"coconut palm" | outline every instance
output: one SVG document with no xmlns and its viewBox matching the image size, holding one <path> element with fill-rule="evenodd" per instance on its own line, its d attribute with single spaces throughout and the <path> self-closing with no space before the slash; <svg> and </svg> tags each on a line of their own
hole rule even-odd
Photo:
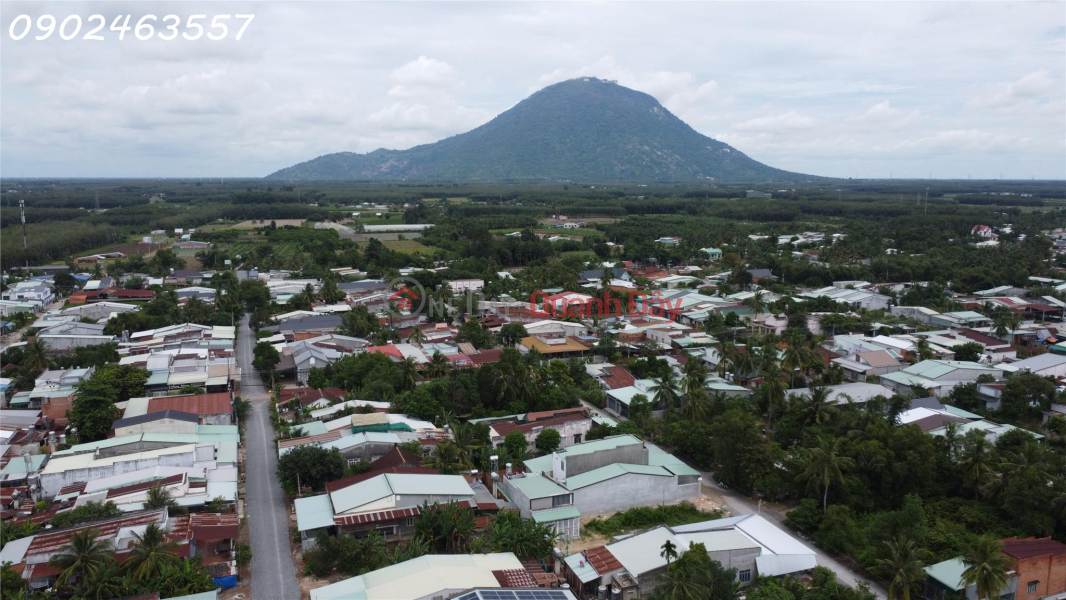
<svg viewBox="0 0 1066 600">
<path fill-rule="evenodd" d="M 1014 567 L 1012 559 L 1002 551 L 1002 543 L 990 535 L 983 535 L 965 546 L 962 559 L 966 567 L 963 571 L 960 581 L 966 587 L 975 586 L 978 600 L 986 599 L 991 600 L 998 599 L 1001 592 L 1009 586 L 1010 580 L 1008 573 Z"/>
<path fill-rule="evenodd" d="M 953 460 L 956 458 L 962 441 L 959 424 L 954 422 L 950 422 L 945 425 L 941 439 L 947 451 L 949 457 Z"/>
<path fill-rule="evenodd" d="M 780 406 L 784 404 L 787 387 L 784 380 L 785 375 L 776 363 L 772 362 L 764 365 L 760 374 L 763 380 L 760 388 L 764 389 L 768 407 L 768 422 L 772 422 L 775 407 Z"/>
<path fill-rule="evenodd" d="M 766 309 L 766 304 L 764 300 L 764 294 L 762 290 L 756 290 L 751 297 L 742 302 L 751 309 L 753 314 L 753 319 Z"/>
<path fill-rule="evenodd" d="M 924 581 L 926 575 L 924 569 L 927 563 L 928 552 L 918 547 L 913 540 L 901 538 L 884 542 L 889 556 L 877 560 L 878 565 L 890 579 L 888 590 L 888 600 L 910 600 L 912 589 L 920 582 Z"/>
<path fill-rule="evenodd" d="M 414 344 L 422 345 L 427 339 L 425 332 L 419 327 L 415 327 L 411 333 L 408 338 L 408 342 Z"/>
<path fill-rule="evenodd" d="M 22 365 L 39 372 L 49 368 L 52 363 L 47 347 L 43 339 L 35 338 L 24 346 Z"/>
<path fill-rule="evenodd" d="M 660 556 L 666 560 L 668 569 L 672 560 L 675 560 L 678 556 L 676 544 L 669 540 L 667 540 L 662 544 L 661 549 Z"/>
<path fill-rule="evenodd" d="M 404 388 L 412 391 L 415 388 L 418 377 L 418 364 L 415 358 L 411 356 L 407 356 L 401 361 L 400 366 Z"/>
<path fill-rule="evenodd" d="M 78 597 L 87 600 L 108 600 L 128 596 L 130 591 L 130 580 L 124 576 L 124 567 L 112 557 L 104 561 L 91 578 L 87 578 L 78 585 Z"/>
<path fill-rule="evenodd" d="M 91 528 L 87 528 L 75 531 L 71 534 L 70 541 L 61 551 L 50 558 L 49 565 L 61 569 L 58 578 L 60 585 L 68 585 L 71 579 L 79 575 L 85 579 L 92 579 L 98 574 L 108 560 L 112 560 L 114 554 L 108 542 L 99 540 L 97 531 Z"/>
<path fill-rule="evenodd" d="M 462 453 L 454 441 L 446 439 L 440 442 L 433 453 L 423 459 L 423 464 L 428 467 L 436 469 L 442 474 L 454 474 L 459 472 L 463 467 L 463 462 Z"/>
<path fill-rule="evenodd" d="M 148 489 L 145 504 L 145 508 L 150 509 L 156 509 L 165 508 L 169 511 L 178 507 L 177 502 L 172 498 L 169 489 L 158 483 Z M 300 435 L 293 435 L 290 437 L 300 437 Z M 295 429 L 302 433 L 300 428 Z M 291 431 L 290 433 L 296 433 Z"/>
<path fill-rule="evenodd" d="M 745 380 L 753 377 L 757 371 L 755 363 L 755 357 L 753 354 L 753 350 L 750 346 L 746 346 L 741 352 L 738 348 L 735 361 L 732 365 L 734 369 L 736 378 Z"/>
<path fill-rule="evenodd" d="M 782 367 L 787 370 L 790 376 L 790 387 L 795 388 L 795 378 L 796 372 L 805 368 L 808 361 L 804 346 L 790 343 L 785 349 L 782 361 Z"/>
<path fill-rule="evenodd" d="M 434 379 L 447 376 L 451 368 L 451 365 L 447 358 L 438 351 L 435 351 L 427 365 L 426 370 L 427 378 Z"/>
<path fill-rule="evenodd" d="M 653 395 L 652 399 L 656 405 L 664 408 L 676 406 L 680 399 L 676 377 L 671 369 L 658 379 L 653 379 L 653 384 L 647 389 Z"/>
<path fill-rule="evenodd" d="M 335 280 L 331 276 L 324 281 L 324 282 L 319 292 L 319 296 L 323 302 L 332 303 L 338 302 L 344 298 L 346 294 L 341 290 L 339 288 Z"/>
<path fill-rule="evenodd" d="M 134 534 L 135 538 L 134 546 L 130 552 L 126 565 L 133 580 L 138 583 L 157 577 L 164 565 L 180 563 L 181 557 L 172 552 L 178 547 L 178 543 L 167 538 L 163 529 L 157 523 L 150 523 L 142 534 Z"/>
<path fill-rule="evenodd" d="M 738 351 L 736 345 L 727 341 L 723 341 L 718 351 L 719 355 L 719 361 L 716 366 L 716 370 L 719 376 L 724 376 L 731 369 L 735 367 L 738 356 Z"/>
<path fill-rule="evenodd" d="M 453 422 L 450 424 L 455 444 L 459 451 L 459 455 L 460 465 L 464 468 L 473 468 L 472 454 L 479 446 L 474 432 L 473 425 L 466 423 Z"/>
<path fill-rule="evenodd" d="M 806 450 L 802 460 L 803 471 L 797 476 L 797 480 L 806 482 L 808 489 L 821 490 L 823 495 L 823 513 L 827 508 L 828 490 L 834 482 L 842 485 L 844 481 L 844 472 L 856 466 L 854 460 L 849 457 L 841 455 L 840 446 L 840 438 L 833 438 L 826 436 L 818 436 L 818 446 Z"/>
<path fill-rule="evenodd" d="M 810 388 L 810 394 L 805 398 L 799 398 L 793 397 L 797 407 L 796 409 L 797 415 L 802 421 L 804 425 L 822 424 L 829 421 L 835 409 L 829 401 L 830 390 L 823 386 Z"/>
</svg>

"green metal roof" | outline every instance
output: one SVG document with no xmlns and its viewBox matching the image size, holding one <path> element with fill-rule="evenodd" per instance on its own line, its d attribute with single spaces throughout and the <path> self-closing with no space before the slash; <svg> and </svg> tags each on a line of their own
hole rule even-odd
<svg viewBox="0 0 1066 600">
<path fill-rule="evenodd" d="M 329 495 L 324 494 L 306 498 L 299 498 L 295 500 L 295 507 L 297 519 L 297 526 L 299 531 L 305 531 L 334 526 L 333 511 Z"/>
<path fill-rule="evenodd" d="M 520 491 L 529 499 L 536 499 L 568 494 L 569 490 L 548 478 L 536 473 L 528 473 L 521 477 L 514 477 L 507 480 L 512 486 Z"/>
<path fill-rule="evenodd" d="M 13 457 L 7 464 L 0 473 L 4 475 L 23 474 L 38 471 L 43 463 L 47 460 L 48 455 L 44 454 L 39 454 L 35 455 L 30 455 L 30 465 L 27 465 L 25 460 L 20 456 Z"/>
<path fill-rule="evenodd" d="M 533 520 L 538 523 L 548 523 L 576 518 L 580 518 L 580 512 L 577 508 L 571 507 L 564 507 L 555 509 L 545 510 L 532 513 Z"/>
<path fill-rule="evenodd" d="M 959 558 L 954 558 L 930 566 L 925 568 L 927 575 L 953 590 L 962 590 L 966 587 L 962 583 L 962 574 L 966 567 L 965 563 Z"/>
<path fill-rule="evenodd" d="M 687 475 L 699 475 L 699 472 L 686 464 L 682 460 L 671 454 L 652 444 L 647 444 L 649 452 L 649 464 L 663 467 L 675 474 L 680 476 Z"/>
<path fill-rule="evenodd" d="M 976 420 L 984 418 L 980 415 L 976 414 L 951 405 L 944 405 L 944 410 L 945 410 L 953 415 L 963 418 Z"/>
</svg>

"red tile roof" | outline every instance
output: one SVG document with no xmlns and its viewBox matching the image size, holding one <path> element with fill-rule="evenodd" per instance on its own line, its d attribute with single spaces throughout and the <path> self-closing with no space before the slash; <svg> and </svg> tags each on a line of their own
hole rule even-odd
<svg viewBox="0 0 1066 600">
<path fill-rule="evenodd" d="M 487 363 L 492 363 L 499 362 L 503 350 L 498 348 L 494 349 L 483 350 L 477 353 L 468 355 L 471 361 L 476 365 L 481 365 Z"/>
<path fill-rule="evenodd" d="M 322 434 L 279 440 L 278 445 L 279 449 L 284 448 L 294 447 L 323 442 L 338 440 L 342 437 L 342 429 L 338 429 Z"/>
<path fill-rule="evenodd" d="M 202 416 L 207 415 L 226 414 L 232 412 L 229 392 L 162 397 L 153 398 L 149 399 L 147 413 L 154 413 L 169 410 L 175 410 Z"/>
<path fill-rule="evenodd" d="M 599 546 L 588 550 L 585 553 L 588 562 L 601 575 L 615 571 L 623 567 L 616 557 L 604 546 Z"/>
<path fill-rule="evenodd" d="M 183 482 L 185 478 L 185 473 L 178 474 L 164 478 L 158 478 L 121 487 L 111 489 L 107 490 L 106 499 L 111 499 L 116 497 L 144 491 L 150 489 L 158 484 L 165 486 L 177 485 Z"/>
<path fill-rule="evenodd" d="M 535 412 L 526 413 L 526 421 L 531 422 L 554 418 L 563 415 L 581 413 L 587 413 L 587 409 L 583 407 L 577 407 L 573 408 Z"/>
<path fill-rule="evenodd" d="M 505 570 L 496 570 L 492 571 L 493 575 L 503 588 L 533 588 L 537 587 L 536 582 L 530 573 L 524 569 L 509 569 Z"/>
</svg>

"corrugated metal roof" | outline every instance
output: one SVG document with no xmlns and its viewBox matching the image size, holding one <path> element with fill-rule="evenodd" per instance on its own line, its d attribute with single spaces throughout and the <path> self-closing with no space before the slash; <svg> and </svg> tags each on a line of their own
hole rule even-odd
<svg viewBox="0 0 1066 600">
<path fill-rule="evenodd" d="M 560 508 L 540 511 L 532 513 L 533 520 L 538 523 L 547 523 L 569 519 L 580 518 L 581 514 L 577 508 L 571 507 Z"/>
<path fill-rule="evenodd" d="M 319 528 L 332 527 L 334 523 L 334 514 L 329 495 L 324 494 L 306 498 L 299 498 L 295 500 L 295 507 L 297 519 L 297 526 L 299 531 L 306 531 Z"/>
<path fill-rule="evenodd" d="M 803 554 L 799 555 L 769 555 L 756 557 L 756 565 L 759 576 L 777 576 L 806 571 L 813 569 L 817 566 L 817 561 L 815 555 L 811 554 Z"/>
</svg>

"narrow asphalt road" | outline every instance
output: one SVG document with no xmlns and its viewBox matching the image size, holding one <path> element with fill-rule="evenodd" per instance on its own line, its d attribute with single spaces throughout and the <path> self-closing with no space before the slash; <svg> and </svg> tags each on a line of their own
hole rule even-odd
<svg viewBox="0 0 1066 600">
<path fill-rule="evenodd" d="M 301 598 L 289 543 L 287 507 L 277 474 L 277 457 L 269 415 L 270 406 L 268 394 L 259 375 L 252 366 L 253 348 L 257 340 L 249 325 L 249 314 L 242 318 L 237 344 L 238 363 L 241 369 L 241 394 L 243 399 L 252 402 L 252 411 L 246 422 L 246 509 L 252 548 L 252 600 L 293 600 Z"/>
</svg>

